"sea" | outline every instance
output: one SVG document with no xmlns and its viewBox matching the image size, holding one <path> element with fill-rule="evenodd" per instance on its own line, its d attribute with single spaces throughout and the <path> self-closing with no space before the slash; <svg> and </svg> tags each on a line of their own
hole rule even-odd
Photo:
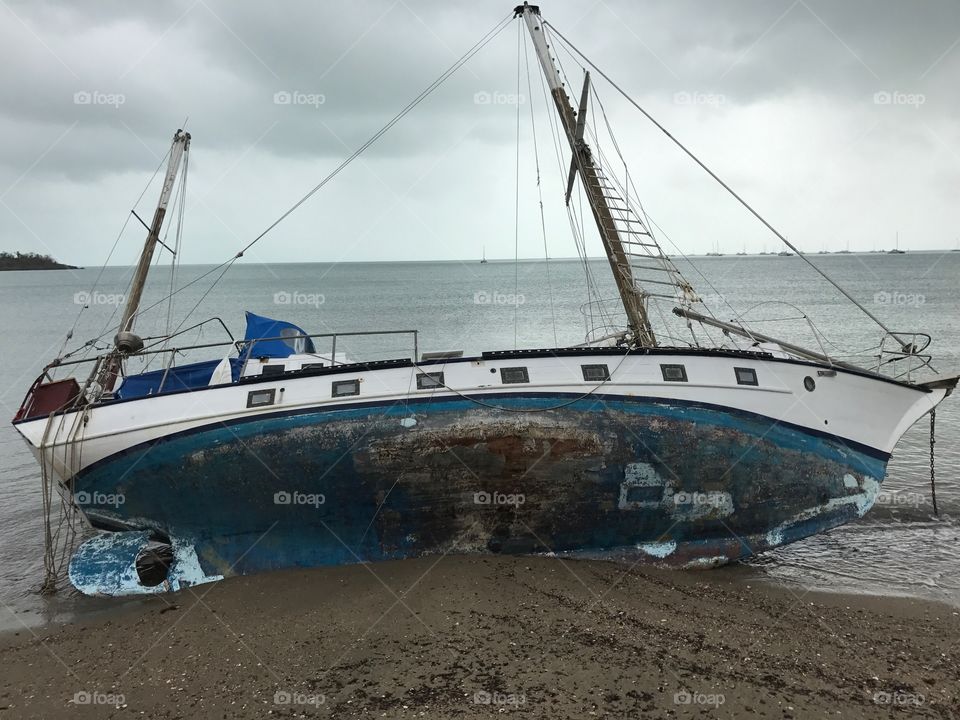
<svg viewBox="0 0 960 720">
<path fill-rule="evenodd" d="M 148 336 L 179 332 L 168 348 L 210 343 L 203 355 L 179 351 L 176 362 L 228 355 L 232 340 L 243 336 L 246 311 L 295 323 L 311 333 L 337 334 L 337 353 L 356 359 L 408 358 L 413 352 L 462 351 L 467 354 L 499 349 L 561 347 L 584 342 L 587 332 L 616 326 L 615 319 L 601 313 L 596 298 L 616 298 L 606 259 L 564 259 L 421 262 L 264 264 L 238 262 L 227 270 L 211 266 L 155 267 L 144 296 L 137 333 Z M 812 590 L 923 597 L 960 606 L 960 393 L 942 403 L 936 414 L 935 455 L 937 515 L 932 504 L 930 423 L 926 417 L 908 431 L 897 446 L 877 505 L 862 520 L 716 572 L 732 572 L 751 581 L 784 584 L 800 592 Z M 798 256 L 728 256 L 673 259 L 717 318 L 748 321 L 755 330 L 876 367 L 884 331 Z M 109 347 L 133 268 L 107 267 L 49 271 L 0 272 L 0 411 L 12 419 L 30 385 L 48 363 L 78 348 Z M 960 251 L 817 255 L 808 258 L 895 333 L 928 333 L 930 365 L 938 373 L 960 373 Z M 42 595 L 44 534 L 40 470 L 27 446 L 8 422 L 0 424 L 0 629 L 15 629 L 72 620 L 139 601 L 85 598 L 65 587 L 52 595 Z M 680 333 L 668 302 L 660 300 L 651 314 L 655 329 L 661 320 L 673 329 L 660 336 L 662 345 Z M 379 335 L 346 335 L 346 332 L 412 331 Z M 319 350 L 332 345 L 333 337 L 318 339 Z"/>
</svg>

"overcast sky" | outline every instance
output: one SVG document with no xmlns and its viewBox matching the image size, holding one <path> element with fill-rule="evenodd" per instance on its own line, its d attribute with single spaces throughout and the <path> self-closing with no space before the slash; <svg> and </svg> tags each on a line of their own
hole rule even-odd
<svg viewBox="0 0 960 720">
<path fill-rule="evenodd" d="M 510 11 L 510 2 L 417 1 L 252 3 L 207 0 L 0 3 L 0 129 L 0 249 L 45 252 L 71 264 L 101 264 L 128 214 L 186 117 L 192 140 L 183 262 L 221 262 L 256 236 Z M 897 230 L 903 249 L 954 247 L 960 234 L 960 5 L 955 1 L 869 1 L 557 0 L 540 5 L 545 17 L 804 250 L 890 248 Z M 453 259 L 514 256 L 516 155 L 518 23 L 514 23 L 348 169 L 257 245 L 246 262 Z M 775 240 L 599 79 L 597 85 L 647 211 L 685 252 L 779 249 Z M 549 134 L 539 75 L 531 77 L 532 98 L 521 59 L 520 256 L 543 256 L 529 107 L 537 124 L 550 256 L 576 254 L 562 202 L 563 186 Z M 143 240 L 144 230 L 130 225 L 111 263 L 132 263 Z M 159 190 L 155 183 L 138 207 L 148 217 Z M 570 78 L 581 79 L 571 57 L 559 56 Z"/>
</svg>

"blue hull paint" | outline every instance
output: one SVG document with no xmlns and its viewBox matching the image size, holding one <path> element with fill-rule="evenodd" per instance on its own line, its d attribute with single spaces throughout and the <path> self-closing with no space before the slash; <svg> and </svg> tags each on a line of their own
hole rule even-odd
<svg viewBox="0 0 960 720">
<path fill-rule="evenodd" d="M 195 547 L 203 573 L 210 576 L 252 573 L 269 569 L 392 559 L 442 552 L 590 552 L 633 547 L 658 561 L 679 564 L 729 561 L 839 525 L 861 516 L 872 504 L 887 467 L 884 454 L 763 418 L 692 404 L 654 402 L 641 398 L 581 399 L 542 395 L 502 397 L 490 401 L 503 408 L 540 410 L 528 413 L 505 412 L 457 399 L 284 414 L 199 429 L 131 450 L 96 464 L 76 479 L 76 491 L 92 499 L 123 496 L 123 504 L 85 506 L 94 524 L 152 530 Z"/>
</svg>

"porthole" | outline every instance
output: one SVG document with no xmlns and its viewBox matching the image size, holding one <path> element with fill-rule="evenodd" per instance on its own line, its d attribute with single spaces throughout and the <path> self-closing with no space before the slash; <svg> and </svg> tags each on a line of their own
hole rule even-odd
<svg viewBox="0 0 960 720">
<path fill-rule="evenodd" d="M 433 373 L 419 373 L 417 376 L 417 389 L 436 389 L 445 385 L 443 372 L 437 372 Z"/>
<path fill-rule="evenodd" d="M 587 365 L 581 365 L 581 368 L 584 380 L 590 382 L 601 382 L 610 380 L 610 376 L 607 364 L 589 364 Z"/>
<path fill-rule="evenodd" d="M 332 397 L 336 398 L 341 397 L 359 395 L 359 379 L 351 379 L 353 380 L 336 381 L 332 382 Z"/>
<path fill-rule="evenodd" d="M 688 379 L 684 365 L 676 364 L 661 364 L 660 367 L 664 381 L 673 382 L 687 382 Z"/>
<path fill-rule="evenodd" d="M 806 376 L 803 381 L 805 389 L 811 392 L 815 390 L 816 386 L 814 379 L 810 376 Z"/>
<path fill-rule="evenodd" d="M 758 381 L 755 369 L 749 368 L 734 367 L 736 379 L 738 384 L 743 385 L 758 386 Z"/>
<path fill-rule="evenodd" d="M 501 382 L 505 384 L 510 384 L 529 383 L 529 377 L 527 367 L 509 367 L 500 369 L 501 377 Z"/>
<path fill-rule="evenodd" d="M 262 390 L 255 390 L 248 393 L 246 408 L 249 408 L 265 406 L 274 404 L 276 391 L 275 389 L 266 389 Z"/>
</svg>

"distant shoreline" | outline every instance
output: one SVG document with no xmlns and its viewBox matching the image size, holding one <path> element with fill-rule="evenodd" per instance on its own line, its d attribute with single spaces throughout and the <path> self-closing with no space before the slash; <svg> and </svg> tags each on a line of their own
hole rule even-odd
<svg viewBox="0 0 960 720">
<path fill-rule="evenodd" d="M 0 271 L 79 269 L 79 267 L 58 262 L 48 255 L 41 255 L 34 253 L 16 253 L 0 252 Z"/>
<path fill-rule="evenodd" d="M 470 266 L 481 265 L 479 257 L 470 259 L 410 259 L 388 260 L 330 260 L 266 261 L 254 263 L 243 263 L 247 267 L 266 266 L 343 265 L 445 264 Z M 761 253 L 750 253 L 743 255 L 732 253 L 722 254 L 718 257 L 692 253 L 685 256 L 670 252 L 667 256 L 676 260 L 691 259 L 758 259 L 781 258 L 778 253 L 770 252 L 765 255 Z M 0 256 L 0 271 L 8 270 L 59 269 L 84 270 L 85 266 L 76 266 L 60 263 L 51 259 L 50 264 L 35 266 L 24 264 L 9 266 Z M 804 253 L 805 257 L 821 259 L 830 257 L 881 256 L 889 255 L 886 251 L 836 251 L 825 253 Z M 906 255 L 919 255 L 936 254 L 951 255 L 960 253 L 954 250 L 924 250 L 909 250 Z M 497 258 L 487 257 L 487 265 L 511 265 L 516 262 L 514 258 Z M 549 262 L 565 263 L 572 262 L 582 262 L 581 258 L 575 257 L 550 257 Z M 219 264 L 215 262 L 185 262 L 181 267 L 212 267 Z M 544 263 L 544 257 L 519 258 L 519 263 Z M 110 264 L 102 267 L 109 268 L 125 268 L 134 267 L 133 263 L 126 264 Z M 591 256 L 586 259 L 591 262 L 608 262 L 604 256 Z"/>
</svg>

